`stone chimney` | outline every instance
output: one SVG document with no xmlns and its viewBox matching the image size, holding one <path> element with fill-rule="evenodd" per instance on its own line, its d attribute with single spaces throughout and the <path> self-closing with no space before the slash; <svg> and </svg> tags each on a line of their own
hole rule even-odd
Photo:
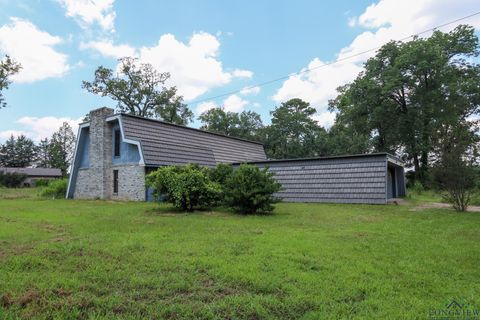
<svg viewBox="0 0 480 320">
<path fill-rule="evenodd" d="M 112 143 L 112 135 L 110 125 L 105 121 L 107 117 L 114 115 L 114 109 L 103 107 L 101 108 L 90 111 L 89 115 L 90 119 L 90 144 L 89 148 L 90 162 L 90 180 L 91 185 L 96 186 L 98 198 L 103 199 L 108 198 L 110 181 L 109 169 L 111 165 Z"/>
</svg>

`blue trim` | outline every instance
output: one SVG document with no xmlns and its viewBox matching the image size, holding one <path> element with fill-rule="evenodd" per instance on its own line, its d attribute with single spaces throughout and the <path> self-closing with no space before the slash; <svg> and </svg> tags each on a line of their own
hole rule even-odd
<svg viewBox="0 0 480 320">
<path fill-rule="evenodd" d="M 74 158 L 72 164 L 69 181 L 66 198 L 73 198 L 79 167 L 80 169 L 82 161 L 89 162 L 89 156 L 87 156 L 87 160 L 82 159 L 82 154 L 89 153 L 88 149 L 89 143 L 89 128 L 86 124 L 84 127 L 80 127 L 79 129 L 76 146 L 74 154 Z M 88 144 L 87 148 L 85 148 L 87 141 L 88 139 Z M 83 151 L 86 149 L 88 151 Z"/>
<path fill-rule="evenodd" d="M 121 129 L 117 121 L 117 123 L 113 125 L 112 132 L 112 156 L 111 154 L 113 164 L 124 164 L 128 163 L 137 164 L 139 163 L 141 158 L 137 145 L 125 142 L 123 137 L 124 136 L 120 135 L 121 142 L 120 143 L 120 156 L 116 158 L 114 154 L 115 138 L 115 131 Z"/>
</svg>

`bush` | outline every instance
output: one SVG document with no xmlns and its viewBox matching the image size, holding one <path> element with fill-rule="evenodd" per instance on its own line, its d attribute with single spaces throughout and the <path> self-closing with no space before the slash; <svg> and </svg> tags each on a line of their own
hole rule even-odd
<svg viewBox="0 0 480 320">
<path fill-rule="evenodd" d="M 184 211 L 192 211 L 196 208 L 202 208 L 209 207 L 217 203 L 221 196 L 221 188 L 218 183 L 211 181 L 206 171 L 202 169 L 197 165 L 190 164 L 185 166 L 174 166 L 162 167 L 147 175 L 146 180 L 146 185 L 154 189 L 154 195 L 158 198 L 164 195 L 167 202 L 171 203 L 176 207 Z"/>
<path fill-rule="evenodd" d="M 35 187 L 45 187 L 49 185 L 50 181 L 51 180 L 45 179 L 37 179 L 36 181 L 35 179 L 34 185 L 35 183 Z"/>
<path fill-rule="evenodd" d="M 417 181 L 414 182 L 412 186 L 411 186 L 409 191 L 410 191 L 416 194 L 421 195 L 425 190 L 425 189 L 421 182 L 417 180 Z"/>
<path fill-rule="evenodd" d="M 54 180 L 50 181 L 47 187 L 42 191 L 40 195 L 43 197 L 47 197 L 55 199 L 61 199 L 65 198 L 67 190 L 68 184 L 68 180 L 66 179 L 62 179 L 60 180 Z"/>
<path fill-rule="evenodd" d="M 226 180 L 224 185 L 225 193 L 225 201 L 228 206 L 243 214 L 251 214 L 259 212 L 271 212 L 273 209 L 273 204 L 281 201 L 272 194 L 281 190 L 281 184 L 275 181 L 273 177 L 274 173 L 268 172 L 268 168 L 260 169 L 254 165 L 242 164 L 239 168 L 233 171 Z"/>
<path fill-rule="evenodd" d="M 0 186 L 2 186 L 10 188 L 14 188 L 21 187 L 23 183 L 27 177 L 25 174 L 13 173 L 8 173 L 0 172 Z"/>
<path fill-rule="evenodd" d="M 441 166 L 435 167 L 433 172 L 435 181 L 441 189 L 446 192 L 443 196 L 445 201 L 452 204 L 454 209 L 458 211 L 466 211 L 472 197 L 475 186 L 475 175 L 474 168 L 460 160 L 455 162 L 451 162 Z"/>
<path fill-rule="evenodd" d="M 217 183 L 221 185 L 223 187 L 230 176 L 234 170 L 231 164 L 218 164 L 216 167 L 208 169 L 207 170 L 209 177 L 212 181 Z"/>
</svg>

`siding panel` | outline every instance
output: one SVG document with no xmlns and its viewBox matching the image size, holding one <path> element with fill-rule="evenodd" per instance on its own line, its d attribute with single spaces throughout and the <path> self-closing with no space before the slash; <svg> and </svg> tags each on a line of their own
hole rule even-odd
<svg viewBox="0 0 480 320">
<path fill-rule="evenodd" d="M 386 155 L 376 155 L 374 156 L 364 156 L 334 159 L 293 160 L 278 162 L 274 161 L 255 164 L 260 167 L 268 167 L 271 172 L 275 173 L 275 179 L 282 184 L 283 189 L 275 195 L 288 202 L 318 202 L 351 203 L 382 204 L 386 202 L 385 188 L 386 178 Z"/>
</svg>

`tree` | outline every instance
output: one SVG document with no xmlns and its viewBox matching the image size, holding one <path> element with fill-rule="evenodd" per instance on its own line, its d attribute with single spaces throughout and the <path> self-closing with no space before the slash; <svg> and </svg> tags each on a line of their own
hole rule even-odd
<svg viewBox="0 0 480 320">
<path fill-rule="evenodd" d="M 437 146 L 439 156 L 433 169 L 433 175 L 434 181 L 440 188 L 446 192 L 444 199 L 453 205 L 454 209 L 458 211 L 466 211 L 469 204 L 472 191 L 476 185 L 476 173 L 475 162 L 478 158 L 478 143 L 480 139 L 476 130 L 470 130 L 471 127 L 464 122 L 455 126 L 445 126 L 443 129 L 443 135 L 441 143 Z"/>
<path fill-rule="evenodd" d="M 156 107 L 155 112 L 158 117 L 164 121 L 180 125 L 187 125 L 193 118 L 193 113 L 187 106 L 183 101 L 183 97 L 176 95 L 177 89 L 174 87 L 166 89 L 166 96 L 170 97 L 167 102 L 163 104 Z"/>
<path fill-rule="evenodd" d="M 33 141 L 25 136 L 21 135 L 16 138 L 12 135 L 4 144 L 0 146 L 0 166 L 9 167 L 26 167 L 31 166 L 34 162 L 36 158 L 36 147 Z"/>
<path fill-rule="evenodd" d="M 330 109 L 338 112 L 338 119 L 356 134 L 368 137 L 374 150 L 405 154 L 404 159 L 410 162 L 415 170 L 416 178 L 424 182 L 428 180 L 428 172 L 434 153 L 434 146 L 440 138 L 440 128 L 446 124 L 462 123 L 469 117 L 480 112 L 480 68 L 473 58 L 479 55 L 479 44 L 473 28 L 468 26 L 459 26 L 447 34 L 436 30 L 430 38 L 416 38 L 409 42 L 391 42 L 383 46 L 374 57 L 368 60 L 363 71 L 352 83 L 340 88 L 338 97 L 330 102 Z"/>
<path fill-rule="evenodd" d="M 238 116 L 238 125 L 233 135 L 233 136 L 246 139 L 256 140 L 260 139 L 259 135 L 259 131 L 263 128 L 263 124 L 261 118 L 259 114 L 253 111 L 242 111 Z"/>
<path fill-rule="evenodd" d="M 326 133 L 325 129 L 319 126 L 316 121 L 311 118 L 317 111 L 303 100 L 296 98 L 283 103 L 273 111 L 271 113 L 272 117 L 271 124 L 263 130 L 263 139 L 266 148 L 266 152 L 269 157 L 281 159 L 284 158 L 295 158 L 322 155 L 324 152 L 318 142 L 324 138 Z"/>
<path fill-rule="evenodd" d="M 159 73 L 151 64 L 143 63 L 138 63 L 138 59 L 129 57 L 119 59 L 119 74 L 115 74 L 113 70 L 102 66 L 98 67 L 95 73 L 95 78 L 93 82 L 83 81 L 82 88 L 92 93 L 103 96 L 108 96 L 117 102 L 117 108 L 120 112 L 124 112 L 143 117 L 154 117 L 177 124 L 185 125 L 192 120 L 193 114 L 183 102 L 183 98 L 177 95 L 177 89 L 174 87 L 168 88 L 164 85 L 170 77 L 170 73 Z"/>
<path fill-rule="evenodd" d="M 359 154 L 366 153 L 372 151 L 370 139 L 366 135 L 356 132 L 343 124 L 337 120 L 335 124 L 328 130 L 326 137 L 324 141 L 324 154 L 331 155 Z"/>
<path fill-rule="evenodd" d="M 258 139 L 259 130 L 264 127 L 260 116 L 258 113 L 251 111 L 245 111 L 238 113 L 226 111 L 222 108 L 214 108 L 202 113 L 199 117 L 199 119 L 202 123 L 201 129 L 234 137 L 254 140 Z"/>
<path fill-rule="evenodd" d="M 57 132 L 52 135 L 48 149 L 49 162 L 49 166 L 54 168 L 58 168 L 62 170 L 62 175 L 65 177 L 72 160 L 74 148 L 75 140 L 75 136 L 71 127 L 67 122 L 64 122 Z"/>
<path fill-rule="evenodd" d="M 37 145 L 37 154 L 36 165 L 39 167 L 47 168 L 51 167 L 50 154 L 50 142 L 47 137 L 43 139 L 39 141 L 41 142 Z"/>
<path fill-rule="evenodd" d="M 0 61 L 0 109 L 6 107 L 6 103 L 2 91 L 8 88 L 11 82 L 10 77 L 15 74 L 18 73 L 21 68 L 21 65 L 13 60 L 7 55 L 4 59 Z"/>
</svg>

